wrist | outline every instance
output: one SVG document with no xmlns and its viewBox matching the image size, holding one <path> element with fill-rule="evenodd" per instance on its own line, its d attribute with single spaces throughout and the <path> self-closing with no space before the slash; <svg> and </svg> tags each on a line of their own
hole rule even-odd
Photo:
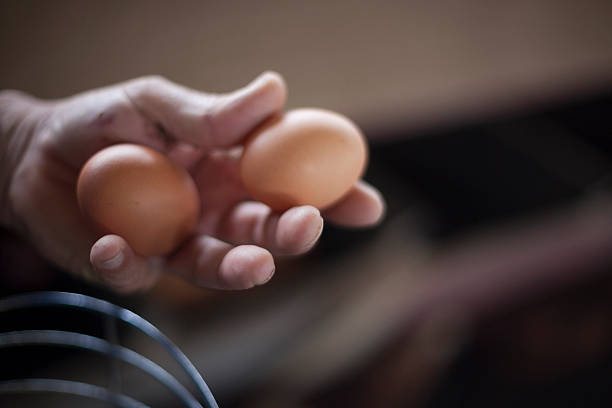
<svg viewBox="0 0 612 408">
<path fill-rule="evenodd" d="M 14 214 L 10 198 L 10 188 L 14 173 L 23 157 L 40 121 L 42 103 L 21 92 L 9 90 L 0 91 L 0 225 L 11 229 L 14 224 Z"/>
</svg>

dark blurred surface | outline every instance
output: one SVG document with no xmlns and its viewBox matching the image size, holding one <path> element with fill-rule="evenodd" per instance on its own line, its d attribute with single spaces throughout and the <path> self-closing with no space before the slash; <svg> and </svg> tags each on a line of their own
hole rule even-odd
<svg viewBox="0 0 612 408">
<path fill-rule="evenodd" d="M 530 212 L 545 212 L 551 208 L 575 200 L 610 181 L 612 152 L 612 125 L 609 118 L 612 113 L 612 92 L 603 92 L 588 98 L 580 98 L 574 101 L 559 102 L 548 108 L 525 114 L 490 118 L 484 121 L 441 131 L 421 133 L 417 135 L 401 134 L 386 137 L 395 142 L 375 144 L 372 150 L 373 169 L 377 172 L 387 172 L 374 181 L 383 183 L 388 174 L 394 175 L 423 200 L 426 207 L 435 213 L 436 225 L 430 233 L 437 238 L 443 238 L 495 223 L 506 222 Z"/>
<path fill-rule="evenodd" d="M 595 278 L 581 280 L 568 287 L 549 290 L 529 301 L 513 303 L 490 316 L 478 319 L 468 342 L 445 371 L 434 364 L 434 383 L 427 384 L 431 372 L 419 366 L 421 350 L 413 344 L 416 330 L 394 342 L 355 375 L 332 387 L 314 400 L 314 406 L 369 406 L 385 401 L 384 396 L 396 395 L 386 401 L 393 407 L 409 403 L 431 407 L 540 406 L 575 407 L 579 406 L 604 407 L 612 404 L 612 313 L 610 272 L 612 264 L 609 260 L 598 266 L 579 268 L 572 272 L 578 275 L 588 270 L 595 271 Z M 538 216 L 579 201 L 592 194 L 608 194 L 610 190 L 610 164 L 612 149 L 612 96 L 609 92 L 564 102 L 539 111 L 517 116 L 504 116 L 456 128 L 409 137 L 391 136 L 394 141 L 373 146 L 371 182 L 384 184 L 389 177 L 410 193 L 409 201 L 428 209 L 428 219 L 433 221 L 422 231 L 437 243 L 456 240 L 493 225 L 510 224 L 530 214 Z M 328 231 L 322 246 L 350 240 L 351 234 L 344 231 Z M 400 212 L 407 201 L 391 199 L 389 213 Z M 397 191 L 388 191 L 391 198 L 403 195 Z M 483 250 L 482 257 L 492 256 Z M 419 374 L 425 377 L 419 385 Z"/>
</svg>

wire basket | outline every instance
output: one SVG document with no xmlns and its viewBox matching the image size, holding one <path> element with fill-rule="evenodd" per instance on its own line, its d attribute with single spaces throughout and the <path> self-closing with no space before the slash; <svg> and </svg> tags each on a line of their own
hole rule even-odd
<svg viewBox="0 0 612 408">
<path fill-rule="evenodd" d="M 0 349 L 35 346 L 45 346 L 60 347 L 84 350 L 136 367 L 149 375 L 166 388 L 185 406 L 192 408 L 201 407 L 214 408 L 218 406 L 208 386 L 196 368 L 180 349 L 152 324 L 140 316 L 126 309 L 100 299 L 80 294 L 64 292 L 37 292 L 8 297 L 0 300 L 0 315 L 27 309 L 40 308 L 69 308 L 105 316 L 115 327 L 117 322 L 122 322 L 138 330 L 162 346 L 172 359 L 176 361 L 195 386 L 196 392 L 192 393 L 168 371 L 156 363 L 133 350 L 104 338 L 71 331 L 55 330 L 19 330 L 0 333 Z M 147 405 L 125 394 L 101 386 L 83 382 L 54 378 L 20 378 L 0 381 L 0 395 L 7 394 L 52 393 L 83 397 L 108 403 L 114 406 L 130 408 L 135 407 L 147 407 Z"/>
</svg>

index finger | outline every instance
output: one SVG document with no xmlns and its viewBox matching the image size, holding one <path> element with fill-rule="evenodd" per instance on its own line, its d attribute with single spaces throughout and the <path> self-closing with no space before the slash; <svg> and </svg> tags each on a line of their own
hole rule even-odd
<svg viewBox="0 0 612 408">
<path fill-rule="evenodd" d="M 197 156 L 213 148 L 238 144 L 251 130 L 266 118 L 282 109 L 286 95 L 286 88 L 282 77 L 275 73 L 265 73 L 247 86 L 234 92 L 221 95 L 201 93 L 176 84 L 160 77 L 143 77 L 120 84 L 76 95 L 55 105 L 52 122 L 53 138 L 46 138 L 46 145 L 53 150 L 54 154 L 72 167 L 78 168 L 95 152 L 112 144 L 124 142 L 143 144 L 167 154 L 186 151 L 183 156 L 193 155 L 190 150 L 197 150 Z"/>
<path fill-rule="evenodd" d="M 218 95 L 199 92 L 179 85 L 160 77 L 149 77 L 136 80 L 125 85 L 124 90 L 131 103 L 146 117 L 163 128 L 170 137 L 192 144 L 205 150 L 228 147 L 239 143 L 252 129 L 266 118 L 282 109 L 286 98 L 286 86 L 281 76 L 273 72 L 265 72 L 245 87 L 231 93 Z"/>
</svg>

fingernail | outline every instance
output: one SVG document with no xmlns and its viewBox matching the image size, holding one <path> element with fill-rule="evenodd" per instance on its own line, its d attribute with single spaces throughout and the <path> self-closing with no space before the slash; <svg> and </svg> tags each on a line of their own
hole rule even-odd
<svg viewBox="0 0 612 408">
<path fill-rule="evenodd" d="M 251 83 L 252 84 L 256 84 L 260 82 L 266 82 L 271 79 L 279 77 L 277 76 L 279 75 L 271 71 L 264 71 L 254 79 Z"/>
<path fill-rule="evenodd" d="M 246 88 L 250 91 L 259 90 L 257 89 L 268 87 L 273 87 L 274 90 L 282 92 L 283 94 L 282 98 L 286 98 L 286 83 L 281 75 L 273 71 L 265 71 L 253 80 Z"/>
<path fill-rule="evenodd" d="M 266 72 L 265 72 L 253 79 L 253 80 L 243 87 L 235 91 L 230 93 L 225 96 L 226 102 L 230 105 L 241 99 L 246 97 L 254 92 L 258 91 L 261 88 L 266 84 L 270 75 Z"/>
<path fill-rule="evenodd" d="M 318 224 L 314 233 L 310 232 L 311 237 L 307 243 L 307 244 L 302 247 L 302 250 L 306 250 L 312 247 L 318 240 L 322 234 L 324 226 L 324 220 L 323 218 L 317 210 L 318 214 Z"/>
<path fill-rule="evenodd" d="M 254 284 L 257 285 L 262 285 L 270 281 L 273 276 L 275 272 L 275 267 L 274 265 L 271 269 L 265 270 L 261 273 L 257 274 L 256 277 Z"/>
<path fill-rule="evenodd" d="M 257 260 L 255 265 L 252 264 L 254 269 L 251 274 L 252 286 L 264 284 L 270 280 L 274 274 L 275 270 L 275 266 L 273 257 L 269 252 L 265 251 L 260 248 L 256 248 L 253 250 L 257 251 Z"/>
<path fill-rule="evenodd" d="M 124 257 L 123 253 L 120 249 L 115 255 L 108 259 L 104 260 L 102 260 L 101 265 L 104 269 L 116 269 L 122 264 Z"/>
</svg>

